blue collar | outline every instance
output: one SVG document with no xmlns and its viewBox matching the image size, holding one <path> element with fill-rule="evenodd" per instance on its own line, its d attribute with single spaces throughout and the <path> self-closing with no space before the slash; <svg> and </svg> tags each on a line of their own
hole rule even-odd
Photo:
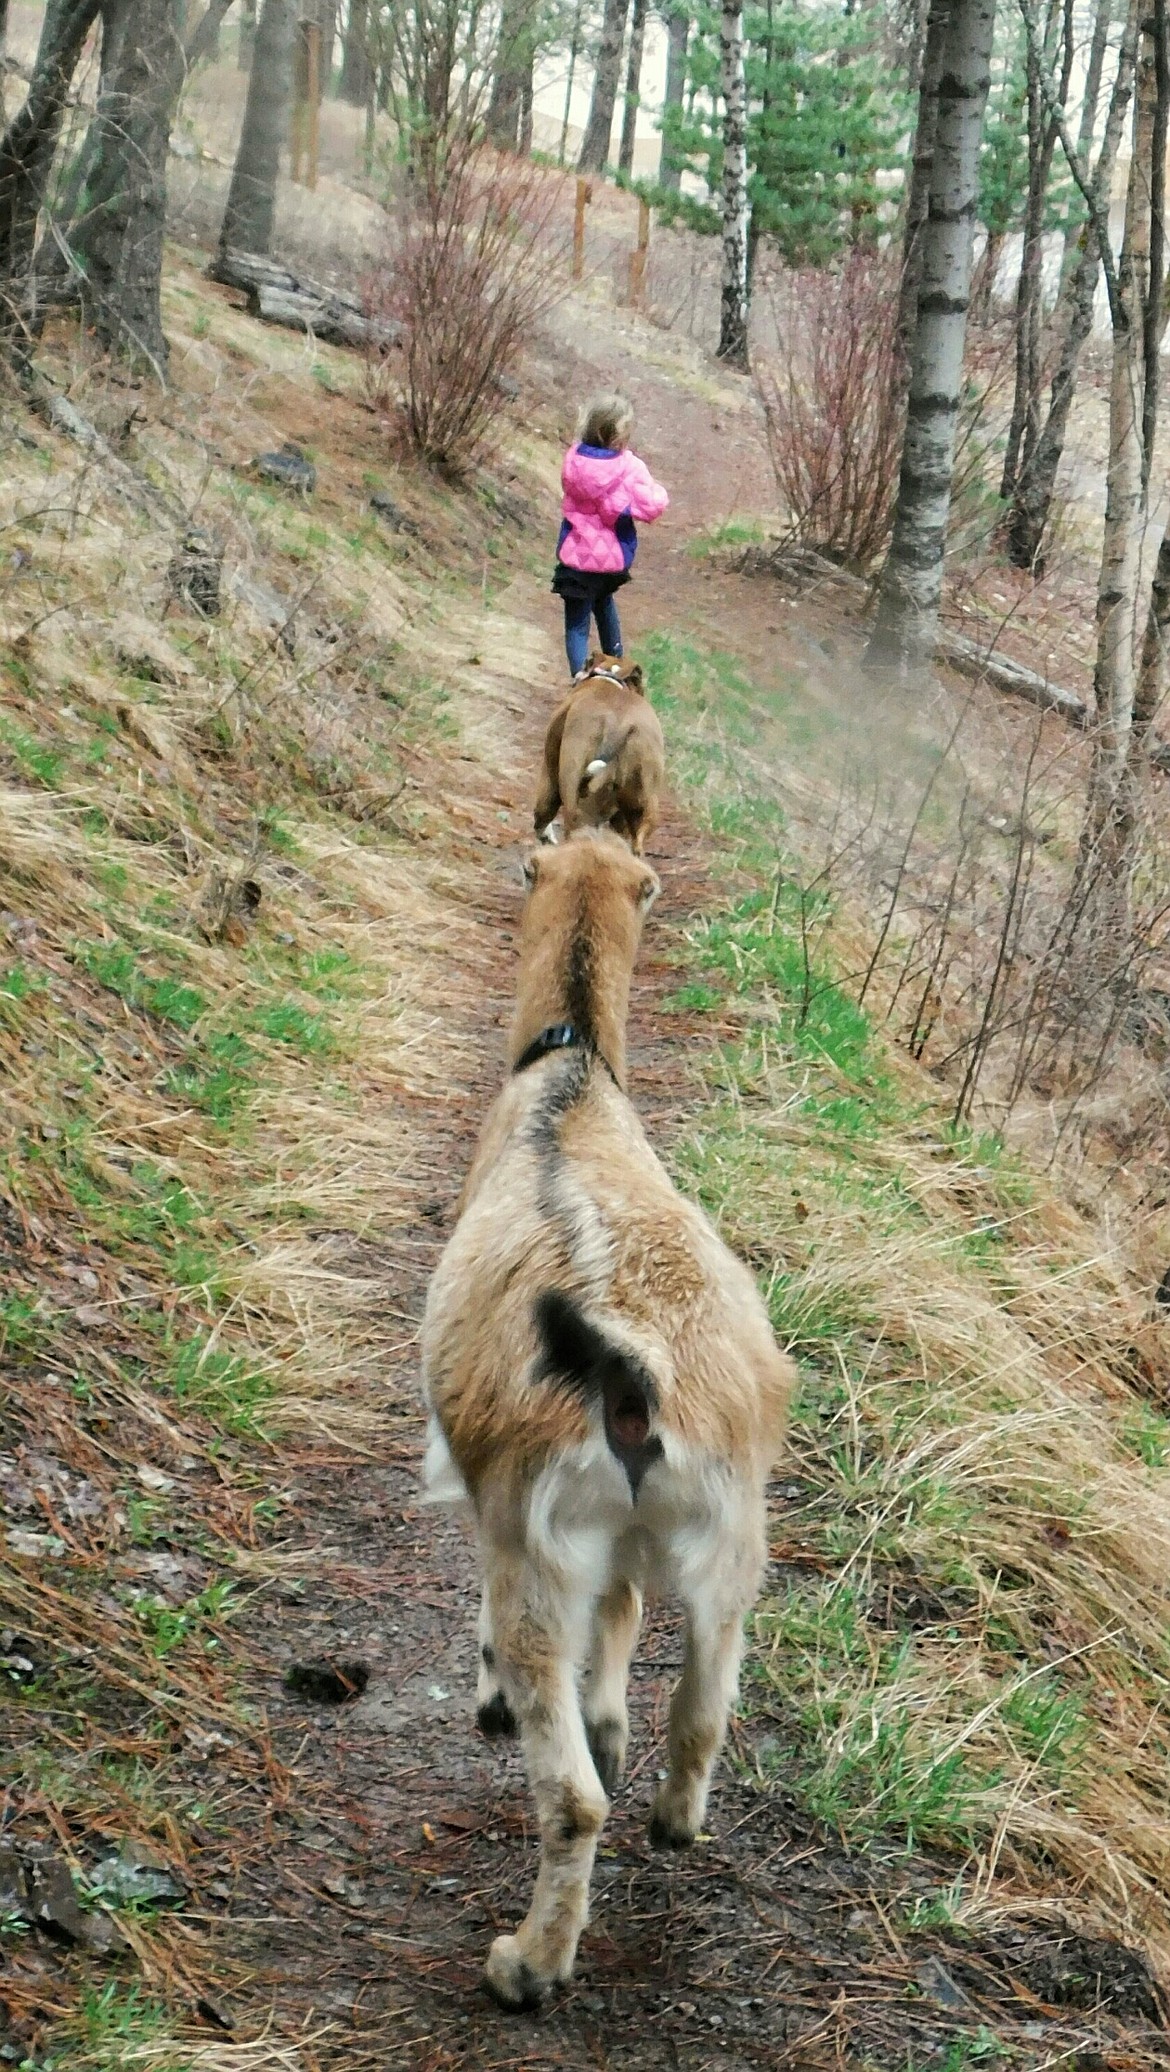
<svg viewBox="0 0 1170 2072">
<path fill-rule="evenodd" d="M 578 444 L 577 451 L 585 457 L 599 459 L 617 458 L 621 449 L 610 449 L 602 447 L 589 445 L 582 442 Z"/>
</svg>

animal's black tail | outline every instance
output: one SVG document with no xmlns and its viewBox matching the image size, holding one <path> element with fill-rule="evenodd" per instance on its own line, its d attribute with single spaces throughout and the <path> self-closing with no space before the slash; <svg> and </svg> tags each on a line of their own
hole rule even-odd
<svg viewBox="0 0 1170 2072">
<path fill-rule="evenodd" d="M 593 1323 L 573 1296 L 554 1288 L 541 1291 L 534 1304 L 534 1316 L 541 1342 L 542 1366 L 545 1378 L 577 1391 L 589 1402 L 600 1403 L 608 1446 L 627 1474 L 635 1500 L 647 1469 L 663 1455 L 662 1439 L 650 1428 L 659 1401 L 654 1380 L 644 1363 Z"/>
</svg>

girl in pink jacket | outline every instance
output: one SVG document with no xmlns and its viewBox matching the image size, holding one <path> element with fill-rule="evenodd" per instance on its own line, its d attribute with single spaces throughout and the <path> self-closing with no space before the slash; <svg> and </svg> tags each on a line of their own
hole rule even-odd
<svg viewBox="0 0 1170 2072">
<path fill-rule="evenodd" d="M 668 494 L 628 446 L 633 424 L 633 409 L 623 396 L 612 394 L 594 398 L 581 417 L 577 443 L 566 453 L 562 468 L 563 516 L 552 588 L 564 602 L 566 651 L 573 679 L 584 669 L 588 651 L 590 618 L 595 617 L 602 651 L 610 656 L 622 656 L 621 628 L 613 593 L 629 580 L 637 545 L 634 520 L 654 521 L 668 507 Z"/>
</svg>

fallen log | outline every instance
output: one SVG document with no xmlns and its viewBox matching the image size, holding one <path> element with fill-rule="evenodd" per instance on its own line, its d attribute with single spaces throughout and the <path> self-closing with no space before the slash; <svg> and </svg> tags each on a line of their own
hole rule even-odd
<svg viewBox="0 0 1170 2072">
<path fill-rule="evenodd" d="M 1013 660 L 983 649 L 979 644 L 946 628 L 940 628 L 937 643 L 937 657 L 975 680 L 985 680 L 1001 691 L 1023 699 L 1041 709 L 1055 711 L 1079 727 L 1088 725 L 1089 713 L 1085 700 Z"/>
<path fill-rule="evenodd" d="M 1021 698 L 1041 709 L 1055 711 L 1080 728 L 1088 724 L 1090 712 L 1084 700 L 1070 690 L 948 628 L 940 627 L 936 644 L 936 657 L 974 680 L 984 680 L 1005 693 Z M 809 587 L 825 584 L 845 591 L 862 603 L 869 601 L 870 584 L 808 547 L 794 542 L 774 548 L 748 547 L 737 563 L 744 573 L 765 573 Z"/>
<path fill-rule="evenodd" d="M 287 268 L 263 255 L 250 254 L 231 249 L 220 249 L 207 267 L 207 277 L 221 284 L 249 294 L 263 285 L 295 291 L 299 285 L 296 276 Z"/>
<path fill-rule="evenodd" d="M 302 330 L 327 343 L 363 349 L 370 347 L 393 347 L 400 337 L 400 327 L 384 323 L 375 323 L 345 302 L 331 296 L 326 297 L 300 288 L 292 289 L 262 284 L 249 293 L 249 308 L 261 321 L 286 328 Z"/>
</svg>

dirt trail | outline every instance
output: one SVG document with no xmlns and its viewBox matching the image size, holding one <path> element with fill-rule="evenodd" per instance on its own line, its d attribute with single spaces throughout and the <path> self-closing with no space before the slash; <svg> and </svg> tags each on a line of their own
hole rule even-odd
<svg viewBox="0 0 1170 2072">
<path fill-rule="evenodd" d="M 536 1862 L 531 1810 L 517 1752 L 488 1746 L 474 1729 L 474 1554 L 461 1527 L 420 1505 L 416 1354 L 408 1344 L 385 1373 L 385 1434 L 374 1461 L 309 1450 L 293 1463 L 301 1546 L 312 1554 L 310 1584 L 279 1586 L 257 1598 L 249 1623 L 265 1672 L 257 1688 L 290 1780 L 211 1934 L 223 2001 L 246 2024 L 272 2010 L 282 2033 L 303 2033 L 308 2060 L 335 2067 L 681 2067 L 726 2072 L 758 2067 L 941 2063 L 956 2039 L 988 2025 L 1027 2062 L 1122 2063 L 1091 2053 L 1097 2029 L 1047 2010 L 1025 1982 L 1043 1952 L 1043 1938 L 1014 1935 L 981 1945 L 899 1935 L 908 1903 L 956 1871 L 888 1848 L 850 1856 L 779 1791 L 763 1796 L 747 1780 L 772 1724 L 763 1712 L 736 1728 L 712 1798 L 710 1839 L 681 1861 L 651 1852 L 644 1828 L 680 1646 L 671 1611 L 652 1613 L 633 1667 L 631 1766 L 599 1851 L 593 1910 L 573 1984 L 539 2020 L 507 2019 L 484 1998 L 478 1979 L 489 1939 L 523 1912 Z M 434 1011 L 458 1031 L 462 1069 L 441 1112 L 425 1119 L 446 1184 L 420 1176 L 411 1217 L 363 1265 L 381 1270 L 392 1309 L 417 1320 L 480 1120 L 497 1084 L 519 892 L 512 871 L 549 698 L 523 682 L 485 673 L 485 711 L 505 742 L 509 782 L 454 753 L 437 767 L 460 834 L 485 956 L 474 1004 L 455 964 L 434 969 Z M 622 380 L 638 404 L 641 446 L 674 492 L 673 516 L 645 544 L 626 612 L 629 631 L 695 614 L 749 652 L 772 638 L 767 597 L 745 622 L 743 585 L 730 578 L 697 579 L 685 545 L 694 528 L 726 515 L 729 475 L 745 508 L 767 505 L 747 396 L 696 367 L 682 424 L 676 367 L 659 373 L 622 347 L 619 324 L 576 324 L 573 382 Z M 695 1108 L 685 1025 L 657 1011 L 678 976 L 668 957 L 672 930 L 712 896 L 701 839 L 675 808 L 658 834 L 653 860 L 665 884 L 633 992 L 632 1093 L 660 1145 Z M 280 1695 L 279 1674 L 286 1661 L 320 1654 L 362 1658 L 371 1670 L 365 1694 L 338 1709 Z M 551 695 L 561 677 L 555 603 L 534 573 L 517 575 L 496 622 L 507 634 L 504 612 L 546 631 Z"/>
</svg>

